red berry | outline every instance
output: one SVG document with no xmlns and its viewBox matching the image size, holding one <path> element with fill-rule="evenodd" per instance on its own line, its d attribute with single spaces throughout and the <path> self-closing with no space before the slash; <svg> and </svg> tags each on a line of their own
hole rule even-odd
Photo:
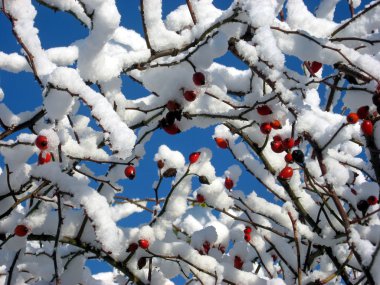
<svg viewBox="0 0 380 285">
<path fill-rule="evenodd" d="M 14 230 L 14 234 L 17 236 L 22 237 L 26 236 L 29 232 L 29 228 L 27 226 L 20 224 L 22 225 L 17 225 Z"/>
<path fill-rule="evenodd" d="M 283 146 L 282 141 L 272 141 L 271 143 L 271 147 L 272 151 L 274 151 L 276 153 L 280 153 L 284 151 L 284 150 Z"/>
<path fill-rule="evenodd" d="M 287 153 L 285 157 L 286 158 L 284 158 L 287 163 L 293 163 L 294 162 L 293 157 L 291 153 Z"/>
<path fill-rule="evenodd" d="M 204 85 L 206 83 L 205 76 L 204 74 L 200 72 L 197 72 L 193 74 L 193 81 L 195 85 L 200 86 Z"/>
<path fill-rule="evenodd" d="M 245 235 L 246 234 L 250 234 L 252 232 L 252 228 L 248 226 L 247 225 L 245 229 L 244 230 Z"/>
<path fill-rule="evenodd" d="M 130 165 L 126 167 L 124 171 L 125 174 L 127 178 L 130 178 L 128 179 L 132 180 L 134 179 L 136 174 L 135 169 L 135 167 L 131 165 Z"/>
<path fill-rule="evenodd" d="M 225 246 L 224 246 L 220 244 L 218 247 L 218 250 L 222 252 L 220 253 L 225 253 Z"/>
<path fill-rule="evenodd" d="M 218 146 L 219 147 L 223 149 L 226 149 L 228 146 L 228 141 L 225 139 L 217 137 L 217 138 L 214 139 L 215 141 Z"/>
<path fill-rule="evenodd" d="M 291 167 L 287 166 L 284 168 L 283 168 L 279 174 L 279 179 L 286 180 L 286 179 L 290 179 L 292 177 L 293 173 L 293 169 Z"/>
<path fill-rule="evenodd" d="M 201 152 L 194 152 L 190 154 L 189 159 L 190 163 L 192 164 L 197 162 L 200 156 Z"/>
<path fill-rule="evenodd" d="M 314 74 L 320 70 L 322 66 L 322 63 L 315 61 L 313 61 L 310 65 L 310 69 L 313 74 Z"/>
<path fill-rule="evenodd" d="M 131 243 L 127 249 L 127 252 L 135 252 L 137 250 L 138 246 L 138 244 L 136 243 L 132 243 L 132 245 Z"/>
<path fill-rule="evenodd" d="M 143 249 L 147 249 L 149 246 L 149 241 L 145 239 L 140 239 L 138 242 L 139 246 Z"/>
<path fill-rule="evenodd" d="M 188 101 L 191 102 L 195 100 L 197 95 L 195 91 L 189 90 L 187 92 L 186 90 L 183 94 L 184 98 Z"/>
<path fill-rule="evenodd" d="M 251 240 L 251 237 L 249 233 L 245 233 L 244 236 L 245 241 L 248 242 Z"/>
<path fill-rule="evenodd" d="M 48 147 L 48 140 L 46 136 L 39 135 L 36 139 L 35 141 L 35 145 L 41 150 L 46 150 Z"/>
<path fill-rule="evenodd" d="M 273 137 L 273 141 L 281 141 L 282 143 L 282 139 L 280 135 L 276 135 Z"/>
<path fill-rule="evenodd" d="M 50 152 L 40 152 L 38 158 L 38 164 L 41 165 L 46 164 L 44 163 L 49 163 L 51 160 L 51 156 Z"/>
<path fill-rule="evenodd" d="M 205 197 L 201 194 L 197 194 L 196 199 L 198 203 L 204 203 L 205 201 Z"/>
<path fill-rule="evenodd" d="M 234 261 L 234 267 L 237 269 L 242 269 L 244 263 L 239 256 L 235 256 Z"/>
<path fill-rule="evenodd" d="M 180 105 L 175 101 L 171 100 L 167 102 L 166 107 L 169 111 L 175 111 L 180 109 Z"/>
<path fill-rule="evenodd" d="M 264 134 L 268 134 L 270 133 L 272 128 L 270 124 L 271 123 L 266 123 L 268 122 L 261 124 L 260 129 L 260 131 Z"/>
<path fill-rule="evenodd" d="M 207 241 L 206 240 L 203 244 L 203 249 L 206 254 L 208 254 L 209 251 L 211 246 L 209 242 Z"/>
<path fill-rule="evenodd" d="M 369 106 L 364 106 L 360 107 L 357 111 L 357 114 L 359 118 L 363 120 L 367 118 L 369 114 Z"/>
<path fill-rule="evenodd" d="M 293 138 L 288 138 L 283 141 L 283 145 L 284 149 L 290 149 L 294 147 L 295 142 Z"/>
<path fill-rule="evenodd" d="M 270 124 L 272 128 L 278 130 L 276 129 L 281 129 L 282 127 L 282 125 L 280 121 L 279 120 L 275 120 L 270 123 Z"/>
<path fill-rule="evenodd" d="M 233 188 L 234 184 L 233 180 L 231 178 L 227 177 L 226 176 L 224 184 L 227 189 L 229 190 Z"/>
<path fill-rule="evenodd" d="M 301 142 L 302 141 L 302 137 L 299 137 L 295 140 L 294 145 L 294 146 L 298 146 Z"/>
<path fill-rule="evenodd" d="M 372 136 L 373 132 L 373 125 L 371 121 L 369 120 L 364 120 L 361 125 L 361 129 L 364 135 L 368 136 Z"/>
<path fill-rule="evenodd" d="M 351 188 L 351 193 L 356 196 L 357 195 L 357 191 L 355 189 Z"/>
<path fill-rule="evenodd" d="M 376 89 L 376 93 L 379 94 L 380 94 L 380 82 L 379 82 Z"/>
<path fill-rule="evenodd" d="M 271 108 L 266 105 L 260 105 L 262 106 L 258 106 L 257 109 L 258 114 L 262 115 L 263 116 L 267 115 L 272 114 L 272 112 Z"/>
<path fill-rule="evenodd" d="M 166 133 L 173 135 L 177 134 L 181 132 L 177 125 L 176 124 L 172 124 L 172 125 L 167 126 L 162 129 L 164 129 Z"/>
<path fill-rule="evenodd" d="M 165 166 L 165 164 L 163 160 L 159 160 L 158 162 L 157 160 L 157 166 L 160 170 L 161 169 Z"/>
<path fill-rule="evenodd" d="M 346 118 L 348 123 L 350 124 L 354 124 L 358 122 L 359 118 L 359 116 L 355 113 L 350 113 Z"/>
<path fill-rule="evenodd" d="M 369 196 L 367 200 L 368 204 L 372 206 L 377 204 L 378 202 L 378 198 L 375 196 Z"/>
</svg>

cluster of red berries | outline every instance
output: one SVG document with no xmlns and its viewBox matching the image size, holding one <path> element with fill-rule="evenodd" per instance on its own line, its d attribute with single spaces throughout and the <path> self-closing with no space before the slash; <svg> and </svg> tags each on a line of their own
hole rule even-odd
<svg viewBox="0 0 380 285">
<path fill-rule="evenodd" d="M 282 128 L 282 125 L 280 121 L 278 120 L 274 120 L 270 122 L 265 122 L 260 125 L 260 130 L 262 133 L 267 135 L 271 132 L 272 128 L 276 130 Z M 256 110 L 257 110 L 258 114 L 264 116 L 269 115 L 273 113 L 270 107 L 266 105 L 262 105 L 258 106 Z"/>
<path fill-rule="evenodd" d="M 159 122 L 160 127 L 167 133 L 173 135 L 180 133 L 181 131 L 175 121 L 177 120 L 180 121 L 182 117 L 182 112 L 181 105 L 175 101 L 171 100 L 167 102 L 166 107 L 169 111 L 163 119 Z M 192 77 L 194 85 L 198 86 L 202 86 L 206 84 L 206 79 L 205 75 L 201 72 L 195 72 Z M 184 98 L 189 102 L 194 101 L 197 97 L 197 92 L 193 90 L 184 90 L 183 93 Z"/>
<path fill-rule="evenodd" d="M 252 228 L 248 226 L 246 226 L 244 230 L 244 238 L 246 242 L 250 242 L 251 238 L 251 236 Z"/>
<path fill-rule="evenodd" d="M 288 138 L 284 140 L 279 135 L 275 135 L 271 144 L 271 149 L 276 153 L 280 153 L 286 151 L 287 153 L 284 158 L 287 164 L 295 162 L 299 164 L 304 164 L 304 153 L 300 150 L 294 150 L 290 152 L 292 148 L 299 145 L 301 141 L 301 138 L 297 138 L 295 141 L 293 138 Z M 279 179 L 285 180 L 291 178 L 293 174 L 293 169 L 288 165 L 282 169 L 278 175 Z"/>
<path fill-rule="evenodd" d="M 351 113 L 347 115 L 346 119 L 349 124 L 356 124 L 359 120 L 359 119 L 363 120 L 361 124 L 361 130 L 365 136 L 372 136 L 373 134 L 373 125 L 372 121 L 370 117 L 369 108 L 369 106 L 363 106 L 358 109 L 356 113 Z M 380 103 L 380 98 L 379 100 L 379 105 Z"/>
<path fill-rule="evenodd" d="M 200 249 L 198 249 L 199 254 L 203 255 L 207 255 L 209 252 L 211 248 L 215 248 L 219 250 L 220 252 L 224 254 L 225 252 L 225 246 L 221 244 L 217 245 L 219 246 L 213 245 L 211 245 L 209 241 L 206 240 L 202 245 L 202 248 Z"/>
<path fill-rule="evenodd" d="M 298 146 L 300 144 L 301 140 L 301 138 L 300 137 L 295 140 L 291 137 L 283 140 L 280 135 L 277 135 L 273 137 L 273 141 L 271 143 L 271 148 L 273 152 L 277 153 L 281 153 L 285 151 L 289 151 L 294 147 Z"/>
<path fill-rule="evenodd" d="M 52 157 L 50 152 L 46 151 L 48 148 L 48 139 L 46 136 L 40 135 L 36 137 L 35 144 L 40 150 L 40 152 L 38 156 L 38 164 L 41 165 L 45 164 L 50 162 Z"/>
</svg>

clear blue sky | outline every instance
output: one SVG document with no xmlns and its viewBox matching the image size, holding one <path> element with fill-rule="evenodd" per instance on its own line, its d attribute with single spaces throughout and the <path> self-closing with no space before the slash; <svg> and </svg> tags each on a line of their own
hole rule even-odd
<svg viewBox="0 0 380 285">
<path fill-rule="evenodd" d="M 212 136 L 214 127 L 207 129 L 195 129 L 175 136 L 171 136 L 160 130 L 155 133 L 152 139 L 146 146 L 146 155 L 137 169 L 136 179 L 132 181 L 126 180 L 122 183 L 126 188 L 126 194 L 130 197 L 153 197 L 152 182 L 157 179 L 156 165 L 152 158 L 161 144 L 167 144 L 171 149 L 180 150 L 186 157 L 192 152 L 202 147 L 212 148 L 213 154 L 213 163 L 216 167 L 217 175 L 221 175 L 232 164 L 236 164 L 228 151 L 216 148 Z M 38 11 L 36 22 L 43 48 L 47 49 L 53 47 L 68 45 L 74 41 L 87 36 L 88 32 L 75 18 L 68 14 L 61 12 L 55 12 L 33 1 Z M 4 102 L 15 113 L 34 109 L 42 103 L 41 89 L 35 81 L 31 73 L 13 74 L 0 70 L 0 87 L 4 90 L 5 96 Z M 142 34 L 142 28 L 139 10 L 139 0 L 116 0 L 122 17 L 121 24 L 129 29 L 133 29 Z M 16 42 L 11 32 L 11 25 L 4 15 L 0 15 L 0 50 L 7 53 L 20 52 L 20 47 Z M 272 198 L 255 179 L 243 172 L 237 187 L 247 193 L 254 189 L 270 199 Z M 123 76 L 123 92 L 131 98 L 138 98 L 149 94 L 146 90 L 131 80 L 127 76 Z M 216 61 L 242 69 L 247 68 L 244 64 L 238 61 L 232 55 L 228 54 Z M 185 0 L 163 0 L 163 15 L 165 16 L 177 6 L 185 3 Z M 347 1 L 341 1 L 338 5 L 339 12 L 338 21 L 349 16 Z M 145 215 L 141 217 L 134 217 L 125 221 L 125 225 L 136 225 L 149 220 L 151 215 Z M 94 273 L 110 268 L 92 260 L 89 264 Z M 214 0 L 215 6 L 224 9 L 229 6 L 232 0 Z M 287 57 L 288 63 L 292 68 L 301 71 L 300 62 L 293 58 Z M 319 1 L 313 0 L 305 0 L 312 12 Z M 169 186 L 169 181 L 161 187 L 160 196 L 164 196 Z M 96 165 L 90 165 L 100 174 L 104 174 L 104 168 Z M 85 106 L 82 112 L 89 113 Z M 0 166 L 4 164 L 0 156 Z M 366 0 L 361 6 L 370 2 Z M 182 283 L 176 279 L 177 284 Z"/>
</svg>

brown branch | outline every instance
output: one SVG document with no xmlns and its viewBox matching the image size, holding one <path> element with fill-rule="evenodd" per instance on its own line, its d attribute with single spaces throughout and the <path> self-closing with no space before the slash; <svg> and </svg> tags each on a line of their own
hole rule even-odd
<svg viewBox="0 0 380 285">
<path fill-rule="evenodd" d="M 296 220 L 293 217 L 291 213 L 292 212 L 288 212 L 288 215 L 291 221 L 293 229 L 294 235 L 294 239 L 296 248 L 297 258 L 297 272 L 298 285 L 302 285 L 302 275 L 301 262 L 300 247 L 298 239 L 298 232 L 296 224 Z"/>
<path fill-rule="evenodd" d="M 338 33 L 344 29 L 366 13 L 368 12 L 377 6 L 380 5 L 380 1 L 376 1 L 378 2 L 375 2 L 371 5 L 364 9 L 359 13 L 357 14 L 348 21 L 346 22 L 338 28 L 331 34 L 331 38 L 332 38 Z"/>
<path fill-rule="evenodd" d="M 192 5 L 191 0 L 186 0 L 187 5 L 191 16 L 192 20 L 195 26 L 197 23 L 197 21 L 196 16 L 193 9 Z"/>
<path fill-rule="evenodd" d="M 4 132 L 0 134 L 0 140 L 2 140 L 8 136 L 12 134 L 25 128 L 32 128 L 36 122 L 43 118 L 45 114 L 45 110 L 42 109 L 39 111 L 32 117 L 26 121 L 21 123 L 18 125 L 7 126 L 0 118 L 0 124 L 5 130 Z"/>
</svg>

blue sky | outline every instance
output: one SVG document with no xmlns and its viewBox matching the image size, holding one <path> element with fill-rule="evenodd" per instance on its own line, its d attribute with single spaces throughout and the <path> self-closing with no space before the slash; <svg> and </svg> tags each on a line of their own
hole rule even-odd
<svg viewBox="0 0 380 285">
<path fill-rule="evenodd" d="M 207 129 L 195 129 L 175 136 L 171 136 L 160 130 L 155 133 L 150 142 L 146 144 L 146 155 L 137 169 L 136 179 L 132 181 L 126 180 L 122 183 L 126 188 L 126 192 L 129 197 L 153 197 L 152 183 L 157 179 L 157 169 L 153 158 L 160 144 L 166 144 L 171 148 L 182 152 L 186 158 L 192 152 L 202 147 L 207 147 L 213 150 L 213 157 L 212 161 L 217 171 L 217 175 L 221 175 L 231 165 L 236 163 L 228 151 L 216 148 L 212 136 L 214 127 Z M 55 12 L 33 1 L 38 11 L 36 23 L 42 43 L 45 49 L 69 44 L 88 35 L 88 31 L 71 15 L 60 12 Z M 5 96 L 4 102 L 15 113 L 34 109 L 42 104 L 41 89 L 35 81 L 31 73 L 12 74 L 4 71 L 0 71 L 0 87 L 4 90 Z M 142 34 L 142 28 L 139 10 L 139 0 L 116 0 L 122 17 L 121 24 L 129 29 L 133 29 Z M 0 50 L 7 53 L 20 52 L 20 47 L 16 42 L 11 32 L 11 25 L 4 15 L 0 15 Z M 256 180 L 245 173 L 242 166 L 243 173 L 236 188 L 243 190 L 247 193 L 254 189 L 269 199 L 272 199 L 272 195 L 268 194 L 264 188 L 258 184 Z M 149 93 L 138 84 L 130 80 L 127 76 L 123 76 L 123 91 L 129 98 L 137 98 L 145 96 Z M 216 61 L 224 64 L 242 69 L 246 68 L 244 64 L 236 60 L 234 56 L 227 54 Z M 166 15 L 177 6 L 185 3 L 185 0 L 163 0 L 163 15 Z M 338 5 L 339 13 L 336 20 L 344 19 L 349 16 L 347 1 L 341 1 Z M 125 222 L 126 225 L 136 225 L 142 222 L 149 221 L 151 215 L 143 215 L 143 217 L 134 216 Z M 89 264 L 94 272 L 102 271 L 110 268 L 92 260 Z M 300 61 L 287 56 L 289 66 L 299 71 L 301 70 Z M 223 9 L 227 8 L 232 0 L 213 0 L 216 6 Z M 312 12 L 319 1 L 313 0 L 305 0 Z M 168 180 L 160 189 L 160 196 L 164 196 L 169 186 L 169 178 Z M 102 173 L 105 167 L 91 165 L 98 173 Z M 88 114 L 88 110 L 84 107 L 83 112 Z M 4 164 L 0 156 L 0 165 Z M 370 2 L 366 0 L 361 6 Z"/>
</svg>

